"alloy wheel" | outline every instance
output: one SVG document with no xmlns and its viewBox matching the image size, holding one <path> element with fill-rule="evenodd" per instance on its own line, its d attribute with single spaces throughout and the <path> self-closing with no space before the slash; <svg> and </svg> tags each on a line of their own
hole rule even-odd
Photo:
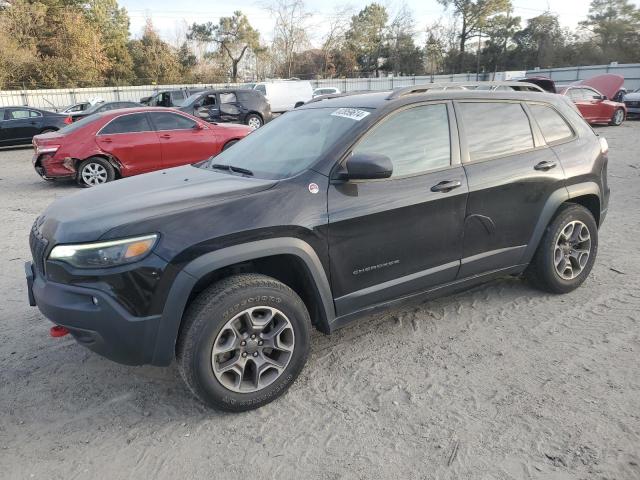
<svg viewBox="0 0 640 480">
<path fill-rule="evenodd" d="M 254 117 L 249 118 L 248 122 L 247 123 L 249 127 L 255 130 L 255 129 L 260 128 L 262 124 L 261 120 L 257 117 L 254 116 Z"/>
<path fill-rule="evenodd" d="M 259 306 L 244 310 L 227 322 L 216 337 L 212 350 L 211 360 L 214 374 L 220 383 L 229 390 L 241 393 L 249 393 L 264 389 L 280 377 L 288 365 L 294 350 L 295 340 L 292 324 L 285 314 L 276 308 L 265 306 Z"/>
<path fill-rule="evenodd" d="M 591 237 L 588 227 L 582 222 L 578 220 L 574 220 L 565 225 L 559 233 L 555 243 L 554 254 L 554 263 L 557 274 L 564 280 L 571 280 L 577 277 L 583 270 L 587 264 L 589 259 L 591 248 Z"/>
<path fill-rule="evenodd" d="M 98 163 L 89 163 L 84 166 L 81 172 L 81 177 L 83 181 L 86 185 L 93 186 L 101 184 L 106 183 L 108 176 L 106 168 L 102 165 Z"/>
</svg>

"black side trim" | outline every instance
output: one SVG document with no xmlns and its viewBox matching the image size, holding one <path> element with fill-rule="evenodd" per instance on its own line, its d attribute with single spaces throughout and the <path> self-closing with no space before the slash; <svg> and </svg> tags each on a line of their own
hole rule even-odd
<svg viewBox="0 0 640 480">
<path fill-rule="evenodd" d="M 520 274 L 527 265 L 517 265 L 511 267 L 497 270 L 454 281 L 412 294 L 389 301 L 380 303 L 336 318 L 330 325 L 332 332 L 362 317 L 370 315 L 382 310 L 386 310 L 398 305 L 403 305 L 412 302 L 418 302 L 445 296 L 458 291 L 465 290 L 471 286 L 489 281 L 495 278 L 511 275 Z"/>
<path fill-rule="evenodd" d="M 287 254 L 296 256 L 303 261 L 314 281 L 317 296 L 322 302 L 324 318 L 318 319 L 321 329 L 329 331 L 330 325 L 335 317 L 335 310 L 328 278 L 316 253 L 310 245 L 300 239 L 288 237 L 283 237 L 246 243 L 225 248 L 206 254 L 192 261 L 178 274 L 168 295 L 159 328 L 152 364 L 161 366 L 170 364 L 175 355 L 175 345 L 182 318 L 190 293 L 199 280 L 215 270 L 237 263 L 270 256 Z"/>
</svg>

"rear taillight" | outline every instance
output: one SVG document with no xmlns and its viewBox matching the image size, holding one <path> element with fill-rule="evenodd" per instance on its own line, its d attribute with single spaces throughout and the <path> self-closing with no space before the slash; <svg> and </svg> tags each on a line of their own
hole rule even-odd
<svg viewBox="0 0 640 480">
<path fill-rule="evenodd" d="M 60 147 L 60 145 L 47 145 L 43 146 L 36 146 L 36 152 L 39 154 L 48 154 L 55 153 Z"/>
<path fill-rule="evenodd" d="M 606 155 L 607 154 L 609 149 L 607 139 L 601 136 L 599 137 L 599 141 L 601 149 L 601 153 L 604 155 Z"/>
<path fill-rule="evenodd" d="M 69 116 L 64 119 L 64 122 L 66 125 L 70 125 L 73 121 L 71 116 Z"/>
</svg>

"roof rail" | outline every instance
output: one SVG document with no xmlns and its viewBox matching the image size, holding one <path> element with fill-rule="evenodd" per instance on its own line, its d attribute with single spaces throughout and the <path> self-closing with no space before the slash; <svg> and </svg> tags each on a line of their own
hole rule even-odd
<svg viewBox="0 0 640 480">
<path fill-rule="evenodd" d="M 413 94 L 426 93 L 435 90 L 472 90 L 481 87 L 498 87 L 500 86 L 515 87 L 514 90 L 520 90 L 544 92 L 542 88 L 532 83 L 521 81 L 471 81 L 467 82 L 437 82 L 420 85 L 415 85 L 396 89 L 391 92 L 386 100 L 390 100 Z"/>
<path fill-rule="evenodd" d="M 375 93 L 375 91 L 369 90 L 357 90 L 359 91 L 354 91 L 338 93 L 328 94 L 318 96 L 304 103 L 306 104 L 304 105 L 330 99 L 337 98 L 345 97 L 355 95 Z"/>
</svg>

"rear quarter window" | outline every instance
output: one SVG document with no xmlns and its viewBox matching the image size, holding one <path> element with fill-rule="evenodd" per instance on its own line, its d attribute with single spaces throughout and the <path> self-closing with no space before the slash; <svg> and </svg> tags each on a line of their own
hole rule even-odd
<svg viewBox="0 0 640 480">
<path fill-rule="evenodd" d="M 471 102 L 458 104 L 461 115 L 470 161 L 481 161 L 496 157 L 503 157 L 534 148 L 533 137 L 529 120 L 522 106 L 518 103 L 496 102 Z"/>
<path fill-rule="evenodd" d="M 569 139 L 573 137 L 573 132 L 571 128 L 560 114 L 553 108 L 548 106 L 537 104 L 530 104 L 529 108 L 532 113 L 534 118 L 537 123 L 546 142 L 547 143 L 552 143 Z"/>
</svg>

